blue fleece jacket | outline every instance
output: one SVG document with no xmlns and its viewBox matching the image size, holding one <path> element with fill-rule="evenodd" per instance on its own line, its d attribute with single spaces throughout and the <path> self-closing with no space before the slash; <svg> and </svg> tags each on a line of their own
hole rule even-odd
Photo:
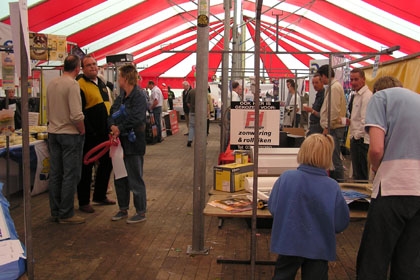
<svg viewBox="0 0 420 280">
<path fill-rule="evenodd" d="M 326 171 L 322 169 L 306 165 L 301 165 L 295 170 L 290 170 L 285 172 L 279 177 L 274 185 L 268 201 L 268 207 L 273 217 L 273 223 L 271 239 L 271 251 L 280 255 L 297 256 L 312 259 L 317 259 L 331 261 L 336 259 L 336 243 L 335 234 L 344 230 L 349 225 L 349 209 L 342 194 L 339 186 L 336 181 L 328 177 Z"/>
</svg>

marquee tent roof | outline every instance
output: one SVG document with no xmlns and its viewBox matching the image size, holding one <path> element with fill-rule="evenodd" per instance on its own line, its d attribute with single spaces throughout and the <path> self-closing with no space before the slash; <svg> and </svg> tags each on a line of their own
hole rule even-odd
<svg viewBox="0 0 420 280">
<path fill-rule="evenodd" d="M 143 77 L 178 78 L 193 78 L 193 67 L 196 63 L 197 31 L 197 1 L 185 0 L 155 0 L 151 1 L 139 0 L 74 0 L 70 1 L 54 0 L 45 1 L 35 0 L 28 0 L 29 31 L 49 34 L 66 35 L 68 41 L 75 43 L 83 50 L 94 55 L 98 60 L 99 65 L 106 65 L 106 55 L 129 53 L 134 55 L 134 59 Z M 395 45 L 400 46 L 400 50 L 388 55 L 381 55 L 380 61 L 386 61 L 419 52 L 420 48 L 420 18 L 417 13 L 420 9 L 420 1 L 401 0 L 396 2 L 392 0 L 284 0 L 263 0 L 261 30 L 261 58 L 262 75 L 271 78 L 294 74 L 293 69 L 308 69 L 310 60 L 329 58 L 324 52 L 353 52 L 358 53 L 377 52 Z M 209 77 L 220 73 L 224 39 L 224 15 L 223 0 L 210 0 L 209 63 Z M 238 0 L 241 6 L 239 27 L 243 35 L 240 43 L 245 51 L 254 51 L 255 21 L 255 0 Z M 4 23 L 10 23 L 7 1 L 0 4 L 0 17 Z M 252 69 L 254 61 L 253 54 L 247 53 L 243 56 L 245 68 Z M 355 66 L 371 65 L 374 60 L 366 60 Z M 279 37 L 276 45 L 276 21 L 278 16 Z M 345 55 L 349 59 L 354 59 L 364 55 Z M 231 10 L 231 24 L 233 24 L 233 10 Z"/>
</svg>

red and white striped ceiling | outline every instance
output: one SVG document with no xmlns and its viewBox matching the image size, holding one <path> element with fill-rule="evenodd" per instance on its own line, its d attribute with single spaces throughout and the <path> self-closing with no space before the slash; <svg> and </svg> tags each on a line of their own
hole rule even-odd
<svg viewBox="0 0 420 280">
<path fill-rule="evenodd" d="M 197 30 L 196 22 L 197 12 L 197 0 L 75 0 L 69 1 L 55 0 L 39 1 L 28 1 L 29 31 L 49 34 L 66 35 L 68 41 L 75 43 L 83 50 L 94 55 L 101 66 L 106 64 L 105 56 L 123 53 L 132 53 L 143 77 L 180 78 L 190 78 L 194 75 L 192 69 L 196 62 Z M 377 52 L 389 47 L 397 45 L 401 48 L 391 55 L 381 55 L 381 61 L 386 61 L 412 54 L 420 51 L 420 1 L 395 0 L 310 0 L 264 0 L 261 28 L 261 64 L 265 75 L 272 78 L 293 73 L 293 69 L 308 69 L 310 60 L 329 58 L 324 52 L 352 52 L 356 53 Z M 210 0 L 209 77 L 221 72 L 222 51 L 224 44 L 224 17 L 223 0 Z M 243 50 L 253 51 L 255 31 L 255 0 L 238 0 L 241 7 L 242 40 Z M 0 17 L 4 23 L 10 24 L 7 2 L 0 4 Z M 246 53 L 243 57 L 247 69 L 253 69 L 254 59 L 252 53 Z M 276 45 L 276 18 L 279 18 L 278 40 Z M 374 62 L 369 60 L 358 64 L 362 66 Z M 351 59 L 363 56 L 355 54 L 347 57 Z M 230 13 L 233 21 L 233 9 Z M 282 53 L 273 54 L 276 50 Z M 164 52 L 169 49 L 174 52 Z"/>
</svg>

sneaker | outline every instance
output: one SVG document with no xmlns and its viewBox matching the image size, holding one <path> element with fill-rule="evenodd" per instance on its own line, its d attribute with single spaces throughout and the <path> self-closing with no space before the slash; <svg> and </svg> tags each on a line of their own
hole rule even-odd
<svg viewBox="0 0 420 280">
<path fill-rule="evenodd" d="M 79 206 L 79 210 L 86 213 L 94 213 L 95 211 L 93 207 L 89 204 L 81 206 Z"/>
<path fill-rule="evenodd" d="M 80 224 L 85 222 L 85 219 L 79 216 L 74 215 L 74 216 L 67 218 L 62 219 L 60 218 L 58 219 L 58 223 L 63 224 Z"/>
<path fill-rule="evenodd" d="M 137 223 L 141 222 L 146 221 L 146 218 L 144 214 L 140 214 L 136 213 L 135 215 L 126 220 L 126 221 L 128 224 Z"/>
<path fill-rule="evenodd" d="M 125 210 L 120 210 L 120 211 L 110 219 L 113 221 L 117 221 L 122 219 L 128 217 L 128 212 Z"/>
</svg>

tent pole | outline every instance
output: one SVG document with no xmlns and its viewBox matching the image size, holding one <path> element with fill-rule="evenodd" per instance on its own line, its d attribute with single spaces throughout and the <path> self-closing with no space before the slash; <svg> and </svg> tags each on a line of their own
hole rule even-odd
<svg viewBox="0 0 420 280">
<path fill-rule="evenodd" d="M 226 118 L 227 109 L 229 105 L 227 95 L 228 97 L 228 87 L 229 65 L 229 49 L 230 27 L 230 18 L 231 0 L 225 0 L 224 3 L 225 16 L 224 29 L 224 50 L 222 54 L 222 78 L 221 101 L 221 127 L 220 148 L 220 152 L 225 151 L 228 143 L 228 130 L 224 125 L 224 121 Z"/>
<path fill-rule="evenodd" d="M 28 112 L 28 75 L 29 77 L 28 68 L 28 54 L 26 51 L 24 36 L 22 25 L 20 25 L 20 43 L 21 65 L 21 89 L 22 133 L 22 170 L 24 197 L 24 217 L 25 241 L 27 256 L 27 274 L 29 279 L 34 279 L 33 253 L 32 242 L 31 204 L 31 195 L 30 174 L 29 135 Z"/>
<path fill-rule="evenodd" d="M 193 187 L 193 217 L 192 240 L 192 247 L 186 251 L 191 254 L 208 254 L 208 249 L 204 249 L 204 218 L 203 211 L 205 203 L 205 195 L 207 190 L 206 179 L 206 160 L 207 132 L 206 128 L 207 122 L 208 68 L 209 42 L 209 17 L 209 0 L 200 0 L 198 8 L 199 12 L 197 20 L 198 24 L 197 35 L 197 58 L 196 79 L 195 108 L 195 116 L 190 115 L 190 119 L 195 117 L 194 150 Z"/>
</svg>

